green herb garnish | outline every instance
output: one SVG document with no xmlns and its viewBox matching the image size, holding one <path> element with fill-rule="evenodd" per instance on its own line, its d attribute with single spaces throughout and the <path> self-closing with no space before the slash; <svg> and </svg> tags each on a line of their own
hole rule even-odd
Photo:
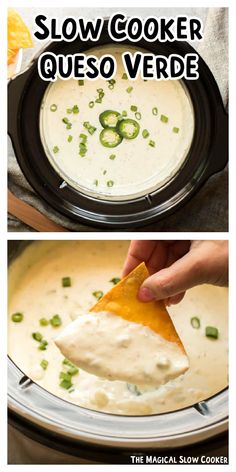
<svg viewBox="0 0 236 472">
<path fill-rule="evenodd" d="M 17 323 L 22 321 L 24 317 L 23 313 L 18 312 L 13 314 L 12 313 L 11 319 L 12 321 Z"/>
<path fill-rule="evenodd" d="M 141 114 L 140 112 L 136 112 L 135 114 L 135 118 L 138 120 L 140 120 L 142 115 Z"/>
<path fill-rule="evenodd" d="M 49 362 L 47 360 L 43 359 L 40 363 L 40 365 L 45 371 L 47 369 Z"/>
<path fill-rule="evenodd" d="M 122 79 L 127 80 L 128 80 L 128 77 L 126 73 L 123 73 L 122 78 Z"/>
<path fill-rule="evenodd" d="M 78 84 L 79 86 L 83 86 L 84 84 L 84 80 L 78 80 Z"/>
<path fill-rule="evenodd" d="M 88 130 L 89 134 L 93 135 L 97 128 L 93 126 L 87 121 L 83 123 L 83 126 Z"/>
<path fill-rule="evenodd" d="M 157 107 L 153 107 L 152 109 L 152 113 L 155 117 L 158 113 L 158 111 Z"/>
<path fill-rule="evenodd" d="M 47 326 L 49 324 L 49 320 L 46 319 L 46 318 L 42 318 L 39 320 L 39 324 L 42 326 Z"/>
<path fill-rule="evenodd" d="M 200 319 L 197 317 L 192 317 L 190 321 L 191 321 L 191 324 L 194 329 L 199 329 L 200 327 Z"/>
<path fill-rule="evenodd" d="M 69 135 L 67 139 L 68 142 L 71 142 L 73 140 L 73 136 L 71 135 Z"/>
<path fill-rule="evenodd" d="M 138 110 L 137 106 L 133 105 L 131 105 L 130 109 L 132 110 L 130 111 L 136 112 Z"/>
<path fill-rule="evenodd" d="M 98 300 L 100 300 L 103 296 L 103 291 L 96 291 L 91 294 Z"/>
<path fill-rule="evenodd" d="M 50 323 L 53 327 L 57 327 L 61 325 L 62 323 L 61 317 L 57 314 L 56 314 L 50 319 Z"/>
<path fill-rule="evenodd" d="M 108 181 L 107 182 L 107 186 L 109 187 L 113 187 L 114 183 L 114 181 L 110 180 Z"/>
<path fill-rule="evenodd" d="M 149 137 L 150 134 L 149 133 L 147 129 L 145 129 L 142 131 L 142 135 L 145 140 L 147 137 Z"/>
<path fill-rule="evenodd" d="M 39 347 L 38 348 L 39 350 L 43 350 L 42 351 L 47 349 L 48 343 L 47 341 L 43 339 L 40 343 Z"/>
<path fill-rule="evenodd" d="M 131 93 L 133 89 L 133 88 L 134 87 L 130 86 L 126 89 L 127 93 Z"/>
<path fill-rule="evenodd" d="M 33 334 L 32 332 L 32 338 L 38 342 L 42 342 L 43 338 L 42 334 L 38 332 L 34 332 Z"/>
<path fill-rule="evenodd" d="M 54 146 L 53 149 L 53 153 L 55 153 L 55 154 L 59 152 L 59 147 L 58 146 Z"/>
<path fill-rule="evenodd" d="M 172 131 L 174 132 L 172 133 L 177 133 L 175 134 L 179 133 L 179 128 L 177 127 L 173 127 Z"/>
<path fill-rule="evenodd" d="M 67 276 L 68 277 L 63 277 L 62 280 L 62 287 L 71 287 L 71 278 Z"/>
<path fill-rule="evenodd" d="M 155 147 L 155 141 L 151 140 L 149 142 L 149 146 L 154 147 Z"/>
<path fill-rule="evenodd" d="M 114 160 L 116 157 L 116 155 L 115 154 L 111 154 L 109 157 L 110 160 Z"/>
<path fill-rule="evenodd" d="M 55 112 L 57 109 L 57 105 L 56 104 L 52 104 L 50 107 L 50 111 Z"/>
<path fill-rule="evenodd" d="M 161 115 L 160 119 L 163 123 L 167 123 L 169 119 L 167 116 L 163 115 Z"/>
<path fill-rule="evenodd" d="M 94 101 L 90 101 L 89 104 L 89 108 L 93 108 L 95 104 Z"/>
<path fill-rule="evenodd" d="M 72 109 L 73 114 L 78 114 L 79 112 L 79 107 L 76 105 L 74 105 Z"/>
<path fill-rule="evenodd" d="M 96 178 L 94 181 L 94 185 L 97 186 L 98 186 L 98 180 Z"/>
<path fill-rule="evenodd" d="M 206 336 L 214 339 L 218 339 L 219 335 L 219 332 L 217 328 L 216 327 L 208 326 L 205 329 L 205 334 Z"/>
<path fill-rule="evenodd" d="M 114 283 L 112 284 L 115 285 L 120 282 L 121 279 L 119 277 L 115 277 L 113 278 L 108 282 Z"/>
</svg>

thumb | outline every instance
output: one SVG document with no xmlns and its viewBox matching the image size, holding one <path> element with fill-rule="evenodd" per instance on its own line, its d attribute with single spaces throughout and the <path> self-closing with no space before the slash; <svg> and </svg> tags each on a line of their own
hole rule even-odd
<svg viewBox="0 0 236 472">
<path fill-rule="evenodd" d="M 198 254 L 190 251 L 183 257 L 174 263 L 169 267 L 161 270 L 146 279 L 142 285 L 138 293 L 138 297 L 141 301 L 146 302 L 153 300 L 159 300 L 170 299 L 182 293 L 196 285 L 199 285 L 205 282 L 204 272 L 204 262 L 198 256 Z"/>
</svg>

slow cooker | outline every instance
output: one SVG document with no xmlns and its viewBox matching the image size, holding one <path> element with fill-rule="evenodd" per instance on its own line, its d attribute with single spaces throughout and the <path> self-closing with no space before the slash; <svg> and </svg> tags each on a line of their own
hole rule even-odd
<svg viewBox="0 0 236 472">
<path fill-rule="evenodd" d="M 199 80 L 181 80 L 190 98 L 194 112 L 195 122 L 194 136 L 187 156 L 179 171 L 167 182 L 160 188 L 153 190 L 142 196 L 119 201 L 103 199 L 98 194 L 97 198 L 73 187 L 60 176 L 52 166 L 46 155 L 40 136 L 39 123 L 40 104 L 49 84 L 38 77 L 37 61 L 42 49 L 32 60 L 26 70 L 11 79 L 8 86 L 8 130 L 18 162 L 26 178 L 37 193 L 49 204 L 55 209 L 71 219 L 93 226 L 110 229 L 128 229 L 146 225 L 158 220 L 171 213 L 184 204 L 206 181 L 209 177 L 223 169 L 227 163 L 228 121 L 217 84 L 211 72 L 203 60 L 199 55 Z M 136 43 L 137 49 L 144 49 L 152 53 L 168 56 L 176 53 L 182 56 L 195 51 L 187 42 L 149 43 L 143 39 Z M 43 51 L 50 51 L 56 54 L 70 54 L 84 52 L 95 46 L 91 40 L 84 43 L 77 40 L 71 42 L 51 42 Z M 103 46 L 113 43 L 108 34 L 108 21 L 105 21 L 101 36 L 96 46 Z M 132 45 L 129 41 L 123 41 L 122 44 Z"/>
<path fill-rule="evenodd" d="M 166 461 L 172 458 L 179 464 L 182 457 L 209 457 L 222 456 L 227 464 L 227 458 L 228 392 L 227 388 L 213 396 L 190 407 L 169 413 L 144 416 L 124 416 L 99 412 L 78 406 L 53 395 L 38 385 L 25 375 L 9 357 L 8 360 L 8 391 L 9 413 L 9 461 L 16 463 L 125 463 L 132 464 L 133 457 L 137 458 L 155 456 Z M 29 242 L 9 241 L 9 262 L 18 256 Z"/>
</svg>

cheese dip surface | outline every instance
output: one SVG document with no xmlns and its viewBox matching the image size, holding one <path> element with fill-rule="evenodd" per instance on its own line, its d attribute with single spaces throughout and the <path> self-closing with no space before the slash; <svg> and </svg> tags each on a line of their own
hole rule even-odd
<svg viewBox="0 0 236 472">
<path fill-rule="evenodd" d="M 181 303 L 168 309 L 190 360 L 190 368 L 182 375 L 159 387 L 139 385 L 118 380 L 111 381 L 79 369 L 61 354 L 54 341 L 71 321 L 86 313 L 96 301 L 116 283 L 120 275 L 128 247 L 128 242 L 108 241 L 78 241 L 56 242 L 33 242 L 11 265 L 9 271 L 9 336 L 8 345 L 9 355 L 22 371 L 45 389 L 62 398 L 89 409 L 127 415 L 141 415 L 172 411 L 191 405 L 218 392 L 227 386 L 227 289 L 204 285 L 189 290 Z M 218 339 L 206 336 L 205 329 L 210 326 L 218 329 Z M 116 339 L 115 333 L 110 332 L 110 336 L 114 341 L 114 348 L 117 344 L 128 341 Z M 132 376 L 132 364 L 130 370 Z"/>
<path fill-rule="evenodd" d="M 135 81 L 128 80 L 122 64 L 122 55 L 125 51 L 136 52 L 135 48 L 109 45 L 86 52 L 99 58 L 105 54 L 112 54 L 117 60 L 117 69 L 115 77 L 109 81 L 101 80 L 57 80 L 48 87 L 43 98 L 40 115 L 40 135 L 48 159 L 59 175 L 69 184 L 85 193 L 94 195 L 98 198 L 125 200 L 129 196 L 145 195 L 149 191 L 160 188 L 176 174 L 185 160 L 191 144 L 194 132 L 194 114 L 192 104 L 182 81 L 168 80 L 164 81 L 144 80 L 139 76 Z"/>
</svg>

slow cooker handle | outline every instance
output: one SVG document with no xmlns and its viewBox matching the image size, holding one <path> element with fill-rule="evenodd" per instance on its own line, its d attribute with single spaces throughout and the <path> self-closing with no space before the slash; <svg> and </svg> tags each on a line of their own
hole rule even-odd
<svg viewBox="0 0 236 472">
<path fill-rule="evenodd" d="M 12 78 L 8 83 L 8 133 L 12 141 L 14 149 L 17 145 L 18 138 L 18 134 L 17 130 L 20 120 L 19 112 L 20 108 L 20 104 L 23 98 L 24 94 L 24 90 L 28 79 L 31 74 L 31 68 L 27 68 L 27 69 L 18 75 Z"/>
<path fill-rule="evenodd" d="M 210 163 L 208 167 L 206 172 L 207 178 L 211 177 L 214 174 L 223 170 L 228 162 L 228 115 L 223 108 L 219 114 L 219 122 L 217 128 L 217 134 L 218 135 L 214 136 L 214 140 L 211 151 L 212 159 L 209 159 Z"/>
</svg>

